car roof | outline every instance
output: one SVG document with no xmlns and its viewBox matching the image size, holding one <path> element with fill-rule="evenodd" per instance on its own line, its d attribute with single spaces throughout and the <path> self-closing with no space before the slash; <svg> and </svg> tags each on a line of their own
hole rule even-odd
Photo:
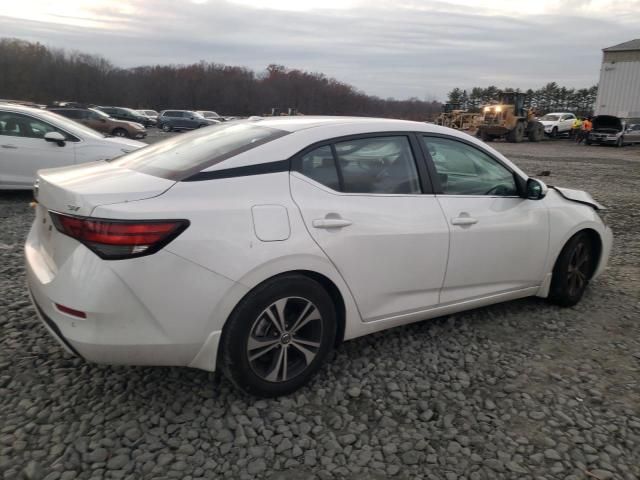
<svg viewBox="0 0 640 480">
<path fill-rule="evenodd" d="M 402 128 L 406 128 L 406 130 L 422 130 L 427 123 L 403 120 L 368 117 L 328 116 L 284 116 L 282 117 L 253 117 L 250 121 L 256 122 L 257 124 L 290 132 L 328 126 L 337 126 L 339 125 L 347 127 L 369 126 L 379 131 L 387 127 L 391 130 L 398 130 Z"/>
<path fill-rule="evenodd" d="M 565 115 L 569 114 L 574 115 L 572 112 L 550 112 L 545 114 L 546 115 Z"/>
</svg>

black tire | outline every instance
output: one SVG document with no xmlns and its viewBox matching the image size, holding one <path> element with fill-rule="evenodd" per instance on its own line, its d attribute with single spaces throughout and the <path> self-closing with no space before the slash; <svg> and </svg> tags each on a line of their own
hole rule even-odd
<svg viewBox="0 0 640 480">
<path fill-rule="evenodd" d="M 525 127 L 523 122 L 519 121 L 516 125 L 512 130 L 508 132 L 507 136 L 507 140 L 512 143 L 519 143 L 523 141 L 525 131 Z"/>
<path fill-rule="evenodd" d="M 557 138 L 558 134 L 558 129 L 557 127 L 553 127 L 552 132 L 551 130 L 550 136 L 553 138 Z"/>
<path fill-rule="evenodd" d="M 587 138 L 585 141 L 586 145 L 591 145 L 592 143 L 592 141 L 591 140 Z"/>
<path fill-rule="evenodd" d="M 562 250 L 554 266 L 552 280 L 548 299 L 552 303 L 565 307 L 571 307 L 579 302 L 588 284 L 594 269 L 595 255 L 594 247 L 591 239 L 587 233 L 581 232 L 571 237 Z"/>
<path fill-rule="evenodd" d="M 161 126 L 163 127 L 161 127 L 164 132 L 171 132 L 173 130 L 170 124 L 166 123 Z"/>
<path fill-rule="evenodd" d="M 336 312 L 334 303 L 324 287 L 314 280 L 300 274 L 286 274 L 266 281 L 250 292 L 233 311 L 224 328 L 221 342 L 220 366 L 226 377 L 238 388 L 248 394 L 264 397 L 273 397 L 290 394 L 305 385 L 320 367 L 333 347 L 336 335 Z M 302 322 L 296 333 L 294 329 L 300 318 L 311 319 Z M 284 329 L 277 320 L 280 316 L 280 310 L 284 319 Z M 306 317 L 301 314 L 308 307 L 310 312 Z M 285 305 L 279 310 L 275 304 Z M 308 357 L 308 353 L 313 353 L 314 357 Z M 283 364 L 287 365 L 287 369 L 282 369 Z M 300 340 L 307 341 L 303 346 Z M 250 356 L 250 351 L 257 352 Z"/>
<path fill-rule="evenodd" d="M 538 122 L 531 122 L 529 125 L 528 139 L 532 142 L 537 142 L 541 141 L 544 135 L 544 128 L 542 124 Z"/>
<path fill-rule="evenodd" d="M 120 137 L 129 138 L 129 134 L 126 129 L 120 128 L 116 128 L 112 131 L 112 135 L 115 136 Z"/>
<path fill-rule="evenodd" d="M 620 148 L 624 147 L 624 140 L 623 136 L 620 136 L 617 141 L 616 143 L 616 147 Z"/>
</svg>

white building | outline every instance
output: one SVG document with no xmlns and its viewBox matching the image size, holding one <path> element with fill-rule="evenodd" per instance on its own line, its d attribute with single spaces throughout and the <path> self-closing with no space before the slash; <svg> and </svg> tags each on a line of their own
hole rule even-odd
<svg viewBox="0 0 640 480">
<path fill-rule="evenodd" d="M 640 117 L 640 39 L 636 39 L 603 49 L 603 60 L 600 75 L 597 98 L 595 108 L 595 114 L 613 115 L 620 117 Z"/>
</svg>

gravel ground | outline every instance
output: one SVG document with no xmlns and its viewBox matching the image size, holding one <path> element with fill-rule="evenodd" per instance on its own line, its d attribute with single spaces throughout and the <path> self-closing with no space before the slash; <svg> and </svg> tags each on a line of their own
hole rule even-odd
<svg viewBox="0 0 640 480">
<path fill-rule="evenodd" d="M 586 189 L 612 209 L 608 219 L 617 236 L 609 270 L 591 286 L 582 302 L 572 309 L 558 309 L 539 299 L 526 299 L 391 330 L 343 344 L 309 387 L 288 398 L 261 400 L 244 397 L 218 376 L 190 369 L 93 366 L 66 354 L 39 323 L 28 300 L 24 284 L 22 244 L 32 218 L 28 194 L 0 194 L 0 473 L 4 479 L 200 478 L 339 479 L 565 479 L 640 479 L 640 198 L 640 146 L 621 149 L 577 146 L 561 141 L 517 145 L 494 143 L 531 174 L 550 169 L 549 183 Z"/>
</svg>

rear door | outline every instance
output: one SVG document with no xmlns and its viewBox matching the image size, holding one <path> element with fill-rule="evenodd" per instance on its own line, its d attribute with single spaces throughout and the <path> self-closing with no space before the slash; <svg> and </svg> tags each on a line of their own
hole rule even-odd
<svg viewBox="0 0 640 480">
<path fill-rule="evenodd" d="M 572 114 L 566 114 L 562 116 L 561 126 L 560 131 L 565 132 L 566 132 L 570 131 L 572 127 L 575 120 L 575 116 Z"/>
<path fill-rule="evenodd" d="M 311 235 L 342 275 L 354 296 L 363 320 L 370 321 L 419 311 L 437 305 L 445 272 L 449 237 L 448 226 L 431 188 L 424 162 L 415 162 L 420 153 L 416 139 L 410 134 L 391 133 L 347 138 L 308 149 L 294 160 L 294 170 L 291 175 L 291 192 Z"/>
<path fill-rule="evenodd" d="M 32 116 L 8 111 L 0 111 L 0 185 L 11 188 L 21 188 L 28 189 L 32 187 L 35 180 L 36 171 L 43 168 L 50 168 L 68 165 L 75 163 L 75 146 L 74 141 L 66 141 L 63 147 L 54 142 L 49 142 L 43 139 L 46 133 L 56 131 L 61 133 L 72 140 L 77 140 L 57 128 Z"/>
<path fill-rule="evenodd" d="M 631 118 L 626 120 L 624 139 L 625 143 L 640 143 L 640 118 Z"/>
<path fill-rule="evenodd" d="M 441 303 L 452 303 L 541 285 L 548 246 L 548 212 L 543 202 L 521 198 L 513 172 L 488 152 L 475 145 L 452 137 L 425 135 L 422 138 L 436 173 L 434 182 L 438 200 L 444 212 L 451 231 L 449 256 L 446 275 L 441 296 Z"/>
</svg>

